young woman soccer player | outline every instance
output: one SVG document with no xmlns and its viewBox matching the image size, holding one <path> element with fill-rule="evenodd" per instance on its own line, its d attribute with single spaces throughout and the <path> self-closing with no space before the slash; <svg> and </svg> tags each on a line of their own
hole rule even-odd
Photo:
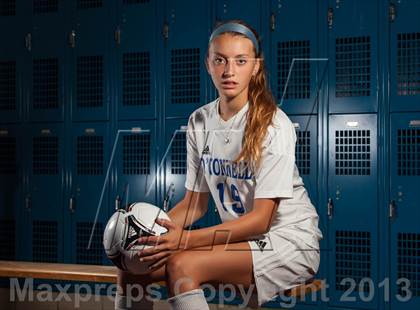
<svg viewBox="0 0 420 310">
<path fill-rule="evenodd" d="M 319 265 L 319 240 L 323 237 L 318 227 L 318 216 L 309 198 L 295 163 L 295 151 L 296 135 L 293 124 L 283 111 L 279 109 L 268 87 L 261 46 L 256 31 L 240 20 L 232 20 L 217 26 L 210 37 L 206 63 L 207 69 L 219 94 L 218 98 L 193 112 L 189 119 L 187 134 L 187 160 L 186 193 L 184 199 L 168 212 L 171 221 L 156 221 L 168 229 L 168 233 L 157 238 L 139 239 L 139 243 L 156 245 L 140 252 L 140 259 L 153 263 L 150 274 L 136 277 L 120 271 L 118 284 L 124 287 L 128 283 L 139 283 L 144 286 L 165 279 L 169 295 L 168 301 L 172 309 L 204 310 L 209 309 L 201 286 L 205 284 L 229 284 L 241 292 L 254 293 L 248 305 L 256 306 L 268 301 L 286 289 L 301 284 L 315 275 Z M 210 227 L 190 231 L 184 229 L 206 214 L 210 192 L 223 223 Z M 126 300 L 124 291 L 117 295 L 116 308 L 123 310 Z M 132 307 L 138 309 L 151 309 L 150 301 L 145 298 Z"/>
</svg>

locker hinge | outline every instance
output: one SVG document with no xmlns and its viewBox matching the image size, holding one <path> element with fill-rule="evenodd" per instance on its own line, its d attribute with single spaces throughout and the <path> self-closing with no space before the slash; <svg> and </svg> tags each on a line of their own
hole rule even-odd
<svg viewBox="0 0 420 310">
<path fill-rule="evenodd" d="M 165 40 L 167 40 L 169 36 L 169 26 L 167 22 L 165 22 L 163 26 L 162 34 Z"/>
<path fill-rule="evenodd" d="M 328 25 L 329 29 L 331 29 L 333 25 L 333 23 L 334 13 L 333 8 L 329 8 L 328 10 L 327 17 Z"/>
<path fill-rule="evenodd" d="M 72 30 L 69 35 L 69 45 L 71 48 L 75 48 L 75 44 L 76 36 L 75 30 Z"/>
<path fill-rule="evenodd" d="M 396 214 L 396 205 L 395 200 L 391 200 L 390 204 L 389 205 L 389 218 L 391 219 L 395 218 Z"/>
<path fill-rule="evenodd" d="M 117 45 L 119 46 L 121 43 L 121 30 L 119 26 L 118 25 L 114 33 L 114 39 Z"/>
<path fill-rule="evenodd" d="M 333 215 L 333 201 L 330 197 L 328 200 L 327 209 L 327 214 L 329 219 L 332 219 Z"/>
<path fill-rule="evenodd" d="M 389 20 L 391 23 L 395 21 L 396 17 L 396 8 L 395 4 L 391 3 L 389 7 Z"/>
<path fill-rule="evenodd" d="M 273 12 L 270 17 L 270 29 L 271 31 L 275 31 L 276 16 L 274 12 Z"/>
<path fill-rule="evenodd" d="M 25 46 L 28 51 L 31 51 L 32 43 L 32 37 L 31 33 L 27 33 L 25 37 Z"/>
</svg>

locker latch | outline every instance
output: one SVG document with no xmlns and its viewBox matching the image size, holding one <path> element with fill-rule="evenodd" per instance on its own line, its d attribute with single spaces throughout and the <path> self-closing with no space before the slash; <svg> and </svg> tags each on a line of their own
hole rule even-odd
<svg viewBox="0 0 420 310">
<path fill-rule="evenodd" d="M 331 29 L 333 25 L 333 21 L 334 13 L 332 8 L 329 8 L 328 11 L 327 18 L 329 29 Z"/>
<path fill-rule="evenodd" d="M 327 209 L 327 214 L 329 219 L 332 219 L 333 215 L 333 201 L 330 197 L 328 200 Z"/>
<path fill-rule="evenodd" d="M 389 20 L 391 23 L 395 21 L 396 17 L 396 8 L 395 4 L 391 3 L 389 7 Z"/>
<path fill-rule="evenodd" d="M 391 200 L 390 204 L 389 205 L 389 218 L 391 219 L 395 218 L 396 214 L 396 205 L 395 200 Z"/>
</svg>

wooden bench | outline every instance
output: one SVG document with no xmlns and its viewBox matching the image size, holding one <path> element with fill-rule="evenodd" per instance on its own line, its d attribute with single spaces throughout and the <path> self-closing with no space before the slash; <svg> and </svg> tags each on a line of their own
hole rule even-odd
<svg viewBox="0 0 420 310">
<path fill-rule="evenodd" d="M 43 263 L 16 261 L 0 261 L 0 277 L 17 278 L 24 278 L 45 279 L 56 280 L 79 281 L 95 282 L 102 283 L 117 283 L 117 268 L 113 266 L 91 265 L 72 264 L 52 263 Z M 285 296 L 292 297 L 298 297 L 321 290 L 323 287 L 323 281 L 319 280 L 314 280 L 309 283 L 298 286 L 289 290 L 285 291 Z M 162 286 L 165 286 L 165 280 L 157 283 Z"/>
</svg>

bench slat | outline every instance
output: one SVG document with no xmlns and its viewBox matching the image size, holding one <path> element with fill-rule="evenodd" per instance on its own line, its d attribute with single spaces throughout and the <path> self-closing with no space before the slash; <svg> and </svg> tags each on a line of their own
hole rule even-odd
<svg viewBox="0 0 420 310">
<path fill-rule="evenodd" d="M 117 268 L 113 266 L 90 265 L 74 264 L 46 263 L 42 263 L 18 261 L 0 261 L 0 277 L 37 278 L 42 279 L 95 282 L 102 283 L 117 283 Z M 323 288 L 323 281 L 319 280 L 315 280 L 310 283 L 298 286 L 289 290 L 285 291 L 285 295 L 288 296 L 298 297 L 309 293 L 318 291 Z M 162 286 L 165 286 L 165 281 L 156 283 Z"/>
<path fill-rule="evenodd" d="M 117 268 L 113 266 L 87 265 L 77 264 L 42 263 L 17 261 L 0 261 L 0 276 L 5 277 L 37 278 L 42 279 L 66 280 L 73 281 L 88 281 L 104 283 L 116 283 L 117 279 Z"/>
</svg>

